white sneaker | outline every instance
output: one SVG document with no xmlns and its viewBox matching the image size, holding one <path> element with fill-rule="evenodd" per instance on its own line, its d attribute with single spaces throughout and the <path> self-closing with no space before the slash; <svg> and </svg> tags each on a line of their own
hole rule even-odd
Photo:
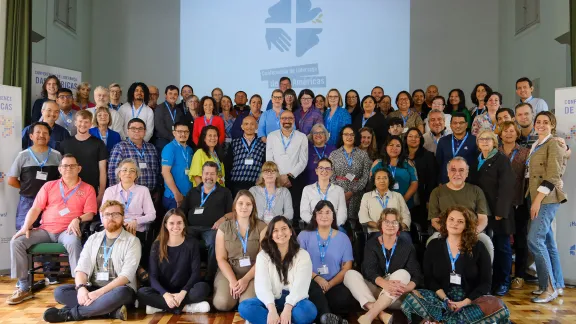
<svg viewBox="0 0 576 324">
<path fill-rule="evenodd" d="M 147 315 L 151 315 L 159 312 L 163 312 L 163 310 L 161 309 L 155 308 L 147 305 L 146 308 L 146 313 Z"/>
<path fill-rule="evenodd" d="M 205 301 L 197 303 L 193 303 L 185 305 L 182 311 L 186 313 L 206 313 L 210 311 L 210 306 L 208 302 Z"/>
</svg>

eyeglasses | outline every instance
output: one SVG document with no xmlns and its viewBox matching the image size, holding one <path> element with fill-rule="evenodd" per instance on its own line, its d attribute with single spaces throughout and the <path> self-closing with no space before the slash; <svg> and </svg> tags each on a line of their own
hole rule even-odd
<svg viewBox="0 0 576 324">
<path fill-rule="evenodd" d="M 331 167 L 317 167 L 317 170 L 321 172 L 325 171 L 328 172 L 332 171 L 334 169 Z"/>
<path fill-rule="evenodd" d="M 102 216 L 103 219 L 117 219 L 123 217 L 123 214 L 119 212 L 115 212 L 111 213 L 103 213 Z"/>
<path fill-rule="evenodd" d="M 329 99 L 339 99 L 339 96 L 335 95 L 331 96 L 328 96 Z"/>
<path fill-rule="evenodd" d="M 325 135 L 325 132 L 323 131 L 319 131 L 315 132 L 312 132 L 312 135 Z"/>
<path fill-rule="evenodd" d="M 488 137 L 479 137 L 478 140 L 480 142 L 488 142 L 493 140 L 492 138 Z"/>
<path fill-rule="evenodd" d="M 275 175 L 276 173 L 276 171 L 270 170 L 267 170 L 263 171 L 263 174 L 266 175 Z"/>
<path fill-rule="evenodd" d="M 282 100 L 283 98 L 283 96 L 272 96 L 272 99 L 277 100 Z"/>
<path fill-rule="evenodd" d="M 64 164 L 60 165 L 61 168 L 66 169 L 74 169 L 79 166 L 77 165 L 79 164 Z"/>
<path fill-rule="evenodd" d="M 133 127 L 129 128 L 128 129 L 132 131 L 137 132 L 145 131 L 146 129 L 142 127 L 137 128 Z"/>
<path fill-rule="evenodd" d="M 74 97 L 71 95 L 62 95 L 57 97 L 60 99 L 71 99 Z"/>
<path fill-rule="evenodd" d="M 295 96 L 291 95 L 285 95 L 285 98 L 292 98 Z"/>
<path fill-rule="evenodd" d="M 176 133 L 181 135 L 185 135 L 190 133 L 190 131 L 186 130 L 175 130 Z"/>
<path fill-rule="evenodd" d="M 303 97 L 302 96 L 301 101 L 311 101 L 314 99 L 310 97 Z"/>
<path fill-rule="evenodd" d="M 395 220 L 392 221 L 384 220 L 383 223 L 386 227 L 387 226 L 395 227 L 399 225 L 399 222 Z"/>
<path fill-rule="evenodd" d="M 121 169 L 120 172 L 123 173 L 131 173 L 136 174 L 137 172 L 137 170 L 133 168 L 129 169 Z"/>
</svg>

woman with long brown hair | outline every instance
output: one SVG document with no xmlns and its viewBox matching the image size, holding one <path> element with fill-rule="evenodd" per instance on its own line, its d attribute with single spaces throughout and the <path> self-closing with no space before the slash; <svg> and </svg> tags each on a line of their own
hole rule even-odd
<svg viewBox="0 0 576 324">
<path fill-rule="evenodd" d="M 152 314 L 163 311 L 178 314 L 183 312 L 190 313 L 205 313 L 210 311 L 210 305 L 205 301 L 211 291 L 209 285 L 201 280 L 199 243 L 194 239 L 186 237 L 187 231 L 186 217 L 180 209 L 170 209 L 164 216 L 160 233 L 153 244 L 149 261 L 149 274 L 151 287 L 143 287 L 138 290 L 138 300 L 146 306 L 146 314 Z"/>
</svg>

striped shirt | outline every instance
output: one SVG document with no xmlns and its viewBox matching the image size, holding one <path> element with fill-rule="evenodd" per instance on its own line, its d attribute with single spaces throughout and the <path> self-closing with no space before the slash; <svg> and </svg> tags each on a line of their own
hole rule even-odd
<svg viewBox="0 0 576 324">
<path fill-rule="evenodd" d="M 243 137 L 239 138 L 233 139 L 229 152 L 231 154 L 233 161 L 230 180 L 233 182 L 250 182 L 255 183 L 257 180 L 264 162 L 265 162 L 266 144 L 262 142 L 260 138 L 256 138 L 249 144 Z M 247 159 L 253 159 L 252 164 L 246 163 Z"/>
</svg>

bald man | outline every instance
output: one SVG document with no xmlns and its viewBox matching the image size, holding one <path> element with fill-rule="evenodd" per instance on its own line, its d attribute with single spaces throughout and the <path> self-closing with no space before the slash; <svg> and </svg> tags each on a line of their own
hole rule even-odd
<svg viewBox="0 0 576 324">
<path fill-rule="evenodd" d="M 159 91 L 157 87 L 152 85 L 149 86 L 149 99 L 148 106 L 152 109 L 154 110 L 155 109 L 157 105 L 157 101 L 159 97 Z"/>
</svg>

